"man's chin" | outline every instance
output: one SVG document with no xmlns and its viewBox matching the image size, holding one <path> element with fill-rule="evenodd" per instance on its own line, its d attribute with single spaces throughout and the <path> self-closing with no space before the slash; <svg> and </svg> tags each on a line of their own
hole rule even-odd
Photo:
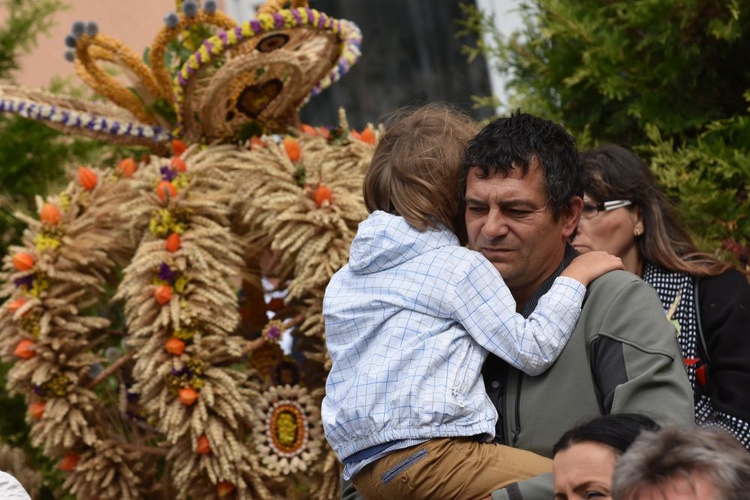
<svg viewBox="0 0 750 500">
<path fill-rule="evenodd" d="M 505 279 L 505 275 L 510 275 L 512 269 L 511 265 L 507 262 L 501 261 L 490 261 L 491 263 Z"/>
</svg>

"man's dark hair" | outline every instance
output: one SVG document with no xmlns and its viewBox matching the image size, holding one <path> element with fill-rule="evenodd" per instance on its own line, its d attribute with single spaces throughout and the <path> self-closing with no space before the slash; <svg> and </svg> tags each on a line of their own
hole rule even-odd
<svg viewBox="0 0 750 500">
<path fill-rule="evenodd" d="M 520 169 L 524 176 L 530 170 L 534 156 L 540 162 L 546 187 L 548 200 L 553 209 L 555 220 L 562 211 L 570 209 L 572 196 L 583 196 L 582 177 L 582 168 L 578 161 L 578 153 L 575 140 L 561 125 L 526 113 L 516 112 L 509 117 L 499 118 L 484 127 L 469 144 L 464 165 L 463 180 L 464 191 L 470 169 L 476 167 L 480 169 L 479 177 L 484 179 L 499 173 L 506 175 L 513 169 Z"/>
</svg>

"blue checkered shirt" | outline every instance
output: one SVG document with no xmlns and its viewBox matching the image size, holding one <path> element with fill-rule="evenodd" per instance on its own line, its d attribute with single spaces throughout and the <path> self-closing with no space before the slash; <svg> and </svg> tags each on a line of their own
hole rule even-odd
<svg viewBox="0 0 750 500">
<path fill-rule="evenodd" d="M 538 375 L 548 368 L 561 352 L 579 316 L 585 289 L 578 281 L 560 276 L 527 320 L 516 312 L 516 304 L 497 270 L 481 254 L 459 246 L 457 236 L 446 230 L 417 231 L 402 218 L 377 211 L 361 223 L 351 247 L 349 263 L 333 276 L 325 292 L 323 308 L 327 346 L 332 363 L 322 407 L 322 418 L 327 440 L 345 464 L 344 477 L 348 479 L 368 463 L 393 450 L 437 437 L 494 435 L 497 412 L 487 396 L 480 372 L 489 351 L 528 374 Z M 355 454 L 366 458 L 354 462 L 346 459 Z M 365 449 L 386 450 L 371 456 Z"/>
</svg>

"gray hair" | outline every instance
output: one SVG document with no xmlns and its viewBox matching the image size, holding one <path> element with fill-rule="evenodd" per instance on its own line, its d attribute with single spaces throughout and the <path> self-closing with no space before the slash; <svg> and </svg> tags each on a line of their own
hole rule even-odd
<svg viewBox="0 0 750 500">
<path fill-rule="evenodd" d="M 617 463 L 613 479 L 612 496 L 613 500 L 637 500 L 648 490 L 661 490 L 673 480 L 679 477 L 686 479 L 692 484 L 695 476 L 709 479 L 721 500 L 738 500 L 747 499 L 750 491 L 750 455 L 733 436 L 720 429 L 688 429 L 673 427 L 668 427 L 658 431 L 643 432 L 630 448 L 621 456 Z"/>
</svg>

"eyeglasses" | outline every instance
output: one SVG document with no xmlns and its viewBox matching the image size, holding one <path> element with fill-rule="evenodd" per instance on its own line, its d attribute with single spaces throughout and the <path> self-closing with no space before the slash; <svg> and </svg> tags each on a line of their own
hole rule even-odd
<svg viewBox="0 0 750 500">
<path fill-rule="evenodd" d="M 632 201 L 628 200 L 614 200 L 608 201 L 596 205 L 590 204 L 584 204 L 581 217 L 584 219 L 589 219 L 595 217 L 601 212 L 605 212 L 632 205 Z"/>
</svg>

